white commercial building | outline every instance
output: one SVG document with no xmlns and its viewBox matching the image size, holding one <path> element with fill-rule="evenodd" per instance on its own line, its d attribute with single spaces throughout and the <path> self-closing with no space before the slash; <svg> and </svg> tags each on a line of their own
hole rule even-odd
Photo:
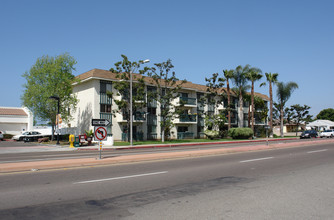
<svg viewBox="0 0 334 220">
<path fill-rule="evenodd" d="M 0 130 L 7 134 L 11 134 L 13 135 L 20 134 L 25 131 L 34 129 L 33 128 L 33 115 L 28 108 L 24 107 L 23 108 L 7 107 L 0 107 Z"/>
<path fill-rule="evenodd" d="M 112 110 L 119 110 L 113 99 L 107 96 L 107 91 L 111 91 L 114 94 L 118 93 L 113 86 L 113 82 L 118 80 L 115 73 L 106 70 L 94 69 L 77 76 L 80 82 L 73 85 L 73 93 L 79 101 L 76 109 L 70 111 L 74 119 L 67 124 L 76 135 L 83 134 L 86 130 L 93 129 L 91 122 L 92 119 L 107 119 L 113 123 L 108 128 L 108 133 L 113 135 L 114 140 L 125 140 L 127 133 L 127 121 L 124 113 L 118 111 L 113 117 Z M 204 121 L 203 112 L 209 112 L 216 113 L 226 108 L 227 102 L 222 103 L 220 107 L 210 106 L 207 105 L 203 106 L 200 102 L 200 98 L 204 96 L 207 90 L 207 86 L 187 82 L 182 85 L 182 89 L 179 93 L 179 97 L 174 102 L 176 107 L 181 100 L 185 103 L 182 107 L 184 113 L 173 120 L 174 126 L 169 134 L 172 139 L 195 138 L 204 137 Z M 143 101 L 147 103 L 145 107 L 133 113 L 133 129 L 134 139 L 161 139 L 160 118 L 160 103 L 153 100 L 147 100 L 147 97 L 143 97 L 143 100 L 136 100 L 139 102 Z M 237 127 L 238 123 L 238 98 L 234 96 L 231 97 L 234 106 L 231 116 L 231 123 L 233 127 Z M 156 89 L 151 77 L 145 77 L 146 91 L 153 91 Z M 242 113 L 247 117 L 244 117 L 243 125 L 248 127 L 248 121 L 249 105 L 246 104 Z M 262 98 L 267 103 L 269 99 L 266 95 L 257 93 L 256 95 Z M 257 121 L 256 124 L 264 124 L 268 121 Z M 117 100 L 123 97 L 116 97 Z"/>
<path fill-rule="evenodd" d="M 306 127 L 307 131 L 308 130 L 312 129 L 320 131 L 331 129 L 334 129 L 334 122 L 329 120 L 316 120 L 312 122 L 307 124 Z"/>
</svg>

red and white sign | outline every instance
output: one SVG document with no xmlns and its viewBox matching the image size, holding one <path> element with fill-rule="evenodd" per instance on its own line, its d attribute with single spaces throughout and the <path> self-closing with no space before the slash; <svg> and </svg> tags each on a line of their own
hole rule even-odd
<svg viewBox="0 0 334 220">
<path fill-rule="evenodd" d="M 107 131 L 105 127 L 94 127 L 94 134 L 95 140 L 100 141 L 104 141 L 102 140 L 106 139 L 107 135 Z"/>
</svg>

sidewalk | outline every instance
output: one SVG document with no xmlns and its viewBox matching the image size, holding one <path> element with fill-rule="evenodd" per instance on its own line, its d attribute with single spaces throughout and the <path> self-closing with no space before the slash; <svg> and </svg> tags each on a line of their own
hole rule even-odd
<svg viewBox="0 0 334 220">
<path fill-rule="evenodd" d="M 296 147 L 307 146 L 314 145 L 320 143 L 324 144 L 327 143 L 334 143 L 334 139 L 316 139 L 311 141 L 306 141 L 287 143 L 271 143 L 268 147 L 265 142 L 261 145 L 254 145 L 250 144 L 246 146 L 232 147 L 227 147 L 216 149 L 206 149 L 189 151 L 179 152 L 167 152 L 146 154 L 130 155 L 126 155 L 107 157 L 100 160 L 96 158 L 69 159 L 46 161 L 20 162 L 22 163 L 8 163 L 0 164 L 0 173 L 6 173 L 27 171 L 46 170 L 50 169 L 69 168 L 80 167 L 85 166 L 106 165 L 135 162 L 151 161 L 171 159 L 216 155 L 232 153 L 236 153 L 250 151 L 266 150 L 283 148 Z M 114 149 L 116 148 L 106 148 L 104 149 Z"/>
</svg>

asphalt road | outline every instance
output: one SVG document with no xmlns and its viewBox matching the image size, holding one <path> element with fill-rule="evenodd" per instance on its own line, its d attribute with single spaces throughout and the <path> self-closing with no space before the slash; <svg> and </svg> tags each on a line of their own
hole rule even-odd
<svg viewBox="0 0 334 220">
<path fill-rule="evenodd" d="M 9 142 L 2 142 L 0 145 L 0 163 L 11 163 L 32 161 L 55 160 L 59 159 L 82 158 L 91 158 L 98 157 L 98 151 L 50 151 L 38 152 L 31 150 L 31 152 L 25 152 L 21 153 L 20 150 L 14 151 L 10 153 L 1 153 L 1 147 L 6 147 L 6 149 L 13 147 L 23 147 L 25 151 L 29 151 L 29 148 L 34 148 L 37 143 Z M 251 143 L 238 143 L 236 144 L 229 144 L 207 145 L 190 146 L 170 147 L 149 148 L 145 149 L 140 149 L 108 150 L 103 151 L 103 156 L 106 157 L 135 154 L 168 152 L 187 151 L 202 149 L 211 149 L 235 147 L 242 146 L 247 146 Z M 297 142 L 301 140 L 297 139 L 295 140 L 288 140 L 271 142 L 268 144 L 275 143 L 280 143 Z M 250 145 L 263 145 L 265 142 L 254 142 Z M 312 139 L 308 141 L 313 141 Z"/>
<path fill-rule="evenodd" d="M 74 169 L 31 172 L 15 174 L 0 175 L 0 219 L 178 219 L 334 219 L 334 144 L 243 153 L 187 159 L 169 160 L 156 162 L 94 167 Z"/>
</svg>

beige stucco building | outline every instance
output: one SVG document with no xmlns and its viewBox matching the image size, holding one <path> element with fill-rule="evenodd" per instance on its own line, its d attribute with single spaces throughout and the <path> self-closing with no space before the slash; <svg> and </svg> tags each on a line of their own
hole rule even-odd
<svg viewBox="0 0 334 220">
<path fill-rule="evenodd" d="M 77 108 L 71 111 L 73 118 L 67 125 L 73 129 L 75 134 L 82 134 L 85 130 L 94 129 L 91 125 L 91 119 L 107 119 L 111 121 L 112 125 L 108 127 L 108 133 L 113 135 L 114 140 L 124 140 L 127 132 L 127 121 L 124 120 L 122 112 L 118 111 L 113 117 L 112 110 L 119 110 L 114 99 L 107 97 L 107 91 L 111 91 L 116 94 L 115 88 L 113 86 L 113 82 L 118 80 L 115 73 L 106 70 L 94 69 L 77 76 L 80 82 L 73 85 L 73 92 L 77 97 L 79 101 Z M 203 85 L 196 84 L 189 82 L 182 84 L 182 89 L 179 93 L 179 97 L 173 101 L 174 106 L 178 106 L 181 98 L 185 104 L 182 107 L 185 113 L 174 119 L 174 126 L 170 133 L 170 137 L 174 139 L 189 138 L 197 138 L 204 137 L 204 123 L 203 112 L 210 112 L 215 113 L 225 109 L 227 103 L 222 103 L 217 109 L 215 106 L 201 105 L 200 98 L 206 93 L 207 87 Z M 160 118 L 160 103 L 153 100 L 147 100 L 147 96 L 142 99 L 148 104 L 139 111 L 133 113 L 133 128 L 134 138 L 151 139 L 161 139 Z M 235 107 L 232 113 L 232 126 L 237 127 L 238 123 L 238 102 L 237 97 L 231 97 Z M 155 88 L 152 78 L 145 77 L 146 90 L 154 90 Z M 255 94 L 267 102 L 269 100 L 267 96 L 262 94 Z M 242 113 L 246 115 L 249 113 L 248 106 L 246 103 Z M 246 119 L 242 123 L 247 126 L 247 117 L 243 117 Z M 115 99 L 120 99 L 123 97 L 115 97 Z M 264 124 L 265 122 L 257 122 Z"/>
</svg>

